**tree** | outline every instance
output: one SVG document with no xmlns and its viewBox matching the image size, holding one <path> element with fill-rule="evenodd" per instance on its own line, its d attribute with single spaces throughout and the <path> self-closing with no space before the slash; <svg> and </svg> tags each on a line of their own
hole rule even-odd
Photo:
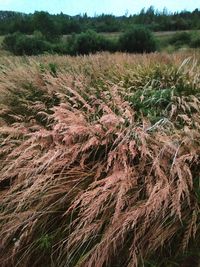
<svg viewBox="0 0 200 267">
<path fill-rule="evenodd" d="M 48 41 L 54 41 L 59 39 L 60 33 L 58 29 L 58 28 L 53 20 L 50 15 L 46 12 L 42 12 L 44 11 L 40 12 L 35 12 L 33 16 L 33 21 L 34 29 L 40 31 L 45 37 Z"/>
<path fill-rule="evenodd" d="M 184 45 L 189 45 L 189 44 L 191 41 L 191 34 L 187 32 L 177 32 L 179 33 L 175 33 L 169 40 L 169 43 L 172 45 L 174 45 L 178 47 Z"/>
<path fill-rule="evenodd" d="M 149 30 L 142 26 L 134 26 L 120 36 L 119 41 L 119 45 L 121 49 L 121 51 L 133 53 L 142 53 L 146 52 L 147 53 L 152 52 L 156 50 L 156 41 L 153 35 Z"/>
</svg>

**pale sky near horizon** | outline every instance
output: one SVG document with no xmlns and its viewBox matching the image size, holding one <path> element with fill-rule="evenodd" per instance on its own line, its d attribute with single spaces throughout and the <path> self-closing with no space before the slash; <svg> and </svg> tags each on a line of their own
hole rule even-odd
<svg viewBox="0 0 200 267">
<path fill-rule="evenodd" d="M 166 6 L 167 10 L 172 12 L 185 10 L 192 11 L 197 8 L 200 9 L 200 0 L 182 0 L 178 1 L 172 0 L 165 1 L 161 0 L 143 0 L 139 1 L 133 0 L 121 0 L 123 1 L 115 0 L 81 0 L 77 1 L 69 0 L 14 0 L 0 0 L 0 10 L 6 10 L 17 11 L 27 13 L 32 13 L 35 11 L 47 11 L 52 14 L 56 14 L 62 12 L 65 14 L 74 15 L 86 13 L 90 16 L 102 14 L 124 15 L 126 13 L 130 14 L 134 14 L 139 13 L 142 8 L 147 8 L 152 5 L 155 9 L 162 10 Z"/>
</svg>

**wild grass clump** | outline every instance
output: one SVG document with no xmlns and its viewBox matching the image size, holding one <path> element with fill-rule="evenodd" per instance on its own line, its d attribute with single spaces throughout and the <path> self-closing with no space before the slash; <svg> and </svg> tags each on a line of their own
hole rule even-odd
<svg viewBox="0 0 200 267">
<path fill-rule="evenodd" d="M 177 54 L 172 56 L 161 54 L 139 56 L 99 54 L 86 57 L 54 57 L 50 56 L 28 59 L 12 58 L 12 62 L 2 61 L 0 77 L 0 89 L 3 96 L 0 101 L 1 108 L 0 121 L 0 184 L 1 188 L 0 195 L 0 262 L 2 267 L 55 266 L 85 267 L 138 266 L 177 266 L 190 260 L 193 266 L 199 262 L 200 223 L 200 94 L 199 56 L 191 56 L 184 60 L 186 55 Z"/>
</svg>

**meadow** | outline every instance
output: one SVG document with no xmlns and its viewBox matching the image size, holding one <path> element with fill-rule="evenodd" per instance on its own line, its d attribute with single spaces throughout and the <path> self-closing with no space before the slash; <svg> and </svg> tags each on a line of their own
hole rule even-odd
<svg viewBox="0 0 200 267">
<path fill-rule="evenodd" d="M 0 238 L 0 267 L 9 267 L 153 267 L 198 266 L 200 259 L 200 117 L 200 53 L 198 49 L 189 52 L 165 53 L 156 53 L 139 55 L 120 53 L 99 53 L 92 55 L 75 57 L 50 55 L 30 57 L 20 57 L 8 56 L 0 58 Z"/>
</svg>

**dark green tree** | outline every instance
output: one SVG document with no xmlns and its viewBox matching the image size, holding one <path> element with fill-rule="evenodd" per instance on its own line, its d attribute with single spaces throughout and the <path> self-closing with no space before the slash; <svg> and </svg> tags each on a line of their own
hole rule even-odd
<svg viewBox="0 0 200 267">
<path fill-rule="evenodd" d="M 142 26 L 134 26 L 121 35 L 119 39 L 119 45 L 121 49 L 121 51 L 125 52 L 136 53 L 142 53 L 147 52 L 145 53 L 154 52 L 156 49 L 156 41 L 152 33 L 146 28 Z"/>
<path fill-rule="evenodd" d="M 55 41 L 59 39 L 60 35 L 59 29 L 56 25 L 54 21 L 48 13 L 43 11 L 41 12 L 35 12 L 33 16 L 33 21 L 34 29 L 40 31 L 45 37 L 48 41 Z"/>
</svg>

